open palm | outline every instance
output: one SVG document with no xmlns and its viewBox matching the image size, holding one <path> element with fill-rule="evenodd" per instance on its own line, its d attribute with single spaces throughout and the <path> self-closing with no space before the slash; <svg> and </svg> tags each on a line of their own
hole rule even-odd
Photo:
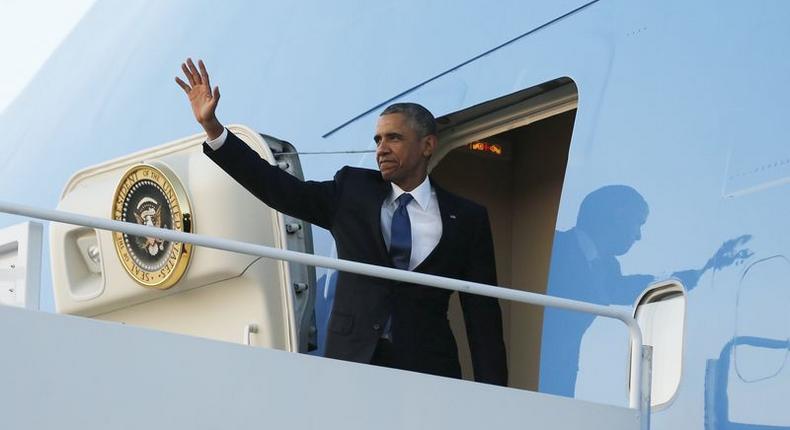
<svg viewBox="0 0 790 430">
<path fill-rule="evenodd" d="M 199 70 L 189 57 L 186 62 L 182 64 L 182 70 L 189 83 L 188 84 L 178 77 L 175 78 L 177 84 L 184 90 L 188 97 L 196 120 L 201 124 L 205 125 L 216 121 L 215 111 L 220 97 L 219 88 L 215 87 L 212 92 L 208 73 L 202 60 L 198 61 Z"/>
</svg>

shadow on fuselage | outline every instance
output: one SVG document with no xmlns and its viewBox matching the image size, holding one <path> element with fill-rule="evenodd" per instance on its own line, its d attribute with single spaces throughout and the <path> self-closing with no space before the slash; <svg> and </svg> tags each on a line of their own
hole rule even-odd
<svg viewBox="0 0 790 430">
<path fill-rule="evenodd" d="M 637 298 L 657 277 L 647 274 L 623 275 L 618 257 L 626 254 L 641 237 L 642 226 L 646 223 L 650 212 L 648 203 L 638 191 L 626 185 L 610 185 L 595 190 L 585 197 L 578 212 L 576 225 L 568 231 L 556 231 L 546 294 L 602 305 L 632 305 Z M 595 319 L 593 315 L 547 307 L 544 314 L 540 368 L 540 391 L 570 397 L 574 396 L 582 337 Z M 674 272 L 671 276 L 680 281 L 687 291 L 696 287 L 701 276 L 707 271 L 721 269 L 751 256 L 752 252 L 742 246 L 752 238 L 748 234 L 724 242 L 700 269 L 687 269 Z"/>
</svg>

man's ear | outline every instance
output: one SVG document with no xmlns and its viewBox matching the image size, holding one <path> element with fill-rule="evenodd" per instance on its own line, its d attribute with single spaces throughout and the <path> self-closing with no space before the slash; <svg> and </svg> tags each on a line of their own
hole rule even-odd
<svg viewBox="0 0 790 430">
<path fill-rule="evenodd" d="M 425 158 L 430 158 L 436 149 L 438 143 L 438 139 L 436 135 L 431 134 L 423 137 L 423 142 L 424 146 L 422 154 Z"/>
</svg>

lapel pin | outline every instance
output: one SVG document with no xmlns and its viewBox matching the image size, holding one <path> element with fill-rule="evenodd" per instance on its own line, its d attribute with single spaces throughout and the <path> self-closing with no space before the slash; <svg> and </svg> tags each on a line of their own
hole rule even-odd
<svg viewBox="0 0 790 430">
<path fill-rule="evenodd" d="M 449 215 L 450 219 L 456 219 L 456 215 L 452 214 Z"/>
</svg>

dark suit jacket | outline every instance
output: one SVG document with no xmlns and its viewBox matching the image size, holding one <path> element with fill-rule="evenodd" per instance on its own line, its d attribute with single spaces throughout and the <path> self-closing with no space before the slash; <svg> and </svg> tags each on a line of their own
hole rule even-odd
<svg viewBox="0 0 790 430">
<path fill-rule="evenodd" d="M 450 291 L 417 285 L 406 284 L 348 273 L 340 273 L 328 329 L 326 357 L 369 364 L 388 317 L 392 317 L 392 335 L 395 360 L 394 367 L 450 377 L 461 377 L 456 344 L 447 319 Z M 272 208 L 329 230 L 335 239 L 339 258 L 390 267 L 392 264 L 381 233 L 380 212 L 383 201 L 391 191 L 391 185 L 375 170 L 345 167 L 338 171 L 332 181 L 301 181 L 264 161 L 235 135 L 229 133 L 226 143 L 215 152 L 204 144 L 204 152 L 239 183 Z M 443 190 L 434 183 L 443 226 L 442 236 L 436 248 L 414 271 L 496 285 L 496 275 L 491 234 L 486 209 Z M 506 357 L 502 334 L 501 312 L 497 299 L 468 294 L 460 294 L 472 354 L 475 380 L 483 382 L 505 385 L 507 381 Z"/>
</svg>

